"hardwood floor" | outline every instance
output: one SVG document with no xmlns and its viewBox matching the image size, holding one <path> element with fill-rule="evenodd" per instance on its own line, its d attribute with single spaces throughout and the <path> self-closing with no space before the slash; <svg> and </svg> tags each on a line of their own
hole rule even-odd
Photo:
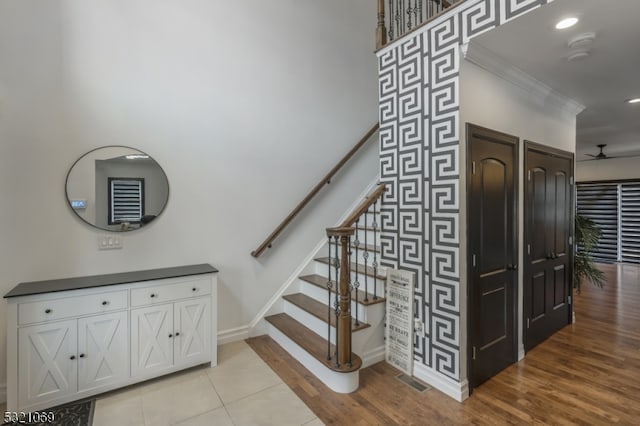
<svg viewBox="0 0 640 426">
<path fill-rule="evenodd" d="M 383 362 L 361 370 L 359 391 L 346 395 L 333 393 L 267 336 L 248 339 L 248 343 L 316 414 L 325 424 L 366 425 L 404 425 L 509 424 L 608 425 L 613 424 L 640 425 L 640 267 L 632 265 L 600 265 L 607 275 L 607 283 L 602 290 L 588 283 L 582 285 L 582 294 L 574 294 L 576 323 L 566 327 L 530 351 L 524 360 L 509 367 L 476 389 L 469 399 L 461 404 L 434 389 L 420 393 L 396 379 L 397 370 Z"/>
</svg>

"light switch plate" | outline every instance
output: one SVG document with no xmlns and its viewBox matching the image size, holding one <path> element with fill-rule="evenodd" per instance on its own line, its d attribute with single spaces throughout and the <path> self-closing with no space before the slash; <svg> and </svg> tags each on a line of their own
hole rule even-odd
<svg viewBox="0 0 640 426">
<path fill-rule="evenodd" d="M 121 249 L 123 246 L 123 237 L 119 235 L 98 235 L 98 246 L 99 250 L 104 250 Z"/>
</svg>

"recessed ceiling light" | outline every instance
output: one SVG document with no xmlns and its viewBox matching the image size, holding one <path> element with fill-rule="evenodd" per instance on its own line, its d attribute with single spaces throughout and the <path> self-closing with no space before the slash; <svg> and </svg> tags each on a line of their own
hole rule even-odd
<svg viewBox="0 0 640 426">
<path fill-rule="evenodd" d="M 573 26 L 578 22 L 578 18 L 572 17 L 567 18 L 563 19 L 556 24 L 555 28 L 561 30 L 561 29 L 565 29 Z"/>
<path fill-rule="evenodd" d="M 632 104 L 640 103 L 640 98 L 634 98 L 627 100 L 627 103 Z"/>
</svg>

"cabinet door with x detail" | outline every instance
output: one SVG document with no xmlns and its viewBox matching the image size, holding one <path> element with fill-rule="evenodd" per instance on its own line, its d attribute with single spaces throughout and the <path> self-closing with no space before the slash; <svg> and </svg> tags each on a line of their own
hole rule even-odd
<svg viewBox="0 0 640 426">
<path fill-rule="evenodd" d="M 176 336 L 174 357 L 176 365 L 192 364 L 199 362 L 205 363 L 210 360 L 210 345 L 211 329 L 210 310 L 211 302 L 209 298 L 198 298 L 175 303 L 175 322 L 174 327 L 176 332 Z"/>
<path fill-rule="evenodd" d="M 78 391 L 82 391 L 105 388 L 126 380 L 129 376 L 128 356 L 129 357 L 127 321 L 128 316 L 126 311 L 79 319 L 78 325 Z"/>
<path fill-rule="evenodd" d="M 20 329 L 19 334 L 18 352 L 20 356 L 19 367 L 18 366 L 20 380 L 18 389 L 20 405 L 24 408 L 38 404 L 44 404 L 48 401 L 76 392 L 77 386 L 77 359 L 76 355 L 77 343 L 77 320 L 71 320 L 31 326 Z"/>
<path fill-rule="evenodd" d="M 159 305 L 136 309 L 131 311 L 131 372 L 132 376 L 141 377 L 173 367 L 173 303 Z"/>
</svg>

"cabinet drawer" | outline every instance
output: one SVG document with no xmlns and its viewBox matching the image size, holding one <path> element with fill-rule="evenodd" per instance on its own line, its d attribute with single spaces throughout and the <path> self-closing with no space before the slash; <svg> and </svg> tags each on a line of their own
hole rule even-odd
<svg viewBox="0 0 640 426">
<path fill-rule="evenodd" d="M 126 290 L 108 292 L 96 294 L 70 297 L 34 302 L 24 303 L 18 304 L 18 323 L 20 325 L 80 316 L 91 314 L 96 314 L 124 309 L 128 307 Z"/>
<path fill-rule="evenodd" d="M 210 279 L 201 279 L 173 284 L 159 285 L 142 288 L 135 288 L 131 290 L 131 302 L 132 306 L 141 306 L 159 303 L 169 302 L 178 299 L 182 299 L 186 298 L 211 294 L 211 283 Z"/>
</svg>

